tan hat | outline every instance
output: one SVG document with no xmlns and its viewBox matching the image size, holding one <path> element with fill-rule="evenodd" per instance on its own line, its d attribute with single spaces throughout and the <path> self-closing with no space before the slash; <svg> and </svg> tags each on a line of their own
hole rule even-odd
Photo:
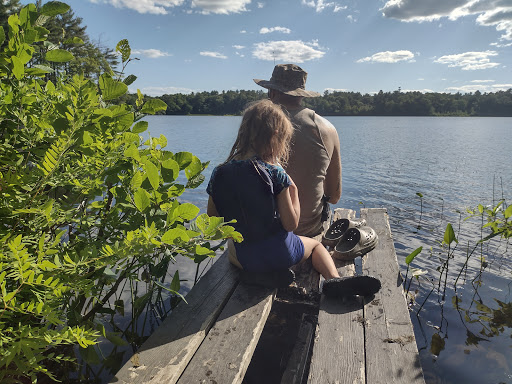
<svg viewBox="0 0 512 384">
<path fill-rule="evenodd" d="M 253 79 L 255 83 L 265 88 L 277 90 L 283 93 L 291 96 L 314 97 L 322 96 L 319 93 L 305 90 L 305 85 L 307 77 L 307 72 L 295 64 L 280 64 L 275 66 L 270 80 Z"/>
</svg>

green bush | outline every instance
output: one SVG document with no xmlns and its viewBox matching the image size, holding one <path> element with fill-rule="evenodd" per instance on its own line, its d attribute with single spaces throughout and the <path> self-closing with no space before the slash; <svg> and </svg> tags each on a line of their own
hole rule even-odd
<svg viewBox="0 0 512 384">
<path fill-rule="evenodd" d="M 43 25 L 49 18 L 67 11 L 69 7 L 61 2 L 48 2 L 38 10 L 32 3 L 10 18 L 8 35 L 0 26 L 0 101 L 0 332 L 0 382 L 36 381 L 42 374 L 58 380 L 60 373 L 51 368 L 76 359 L 73 346 L 78 345 L 83 359 L 94 362 L 97 358 L 94 346 L 102 336 L 116 343 L 122 343 L 118 335 L 105 330 L 99 315 L 124 310 L 122 302 L 110 300 L 127 279 L 137 280 L 141 277 L 177 295 L 180 287 L 178 271 L 170 284 L 164 281 L 168 264 L 180 254 L 199 262 L 215 255 L 209 241 L 232 237 L 240 240 L 240 235 L 220 219 L 199 214 L 199 208 L 189 203 L 179 203 L 178 198 L 187 188 L 196 188 L 205 179 L 201 172 L 208 166 L 189 152 L 174 153 L 165 150 L 167 139 L 163 136 L 142 142 L 140 134 L 149 127 L 141 118 L 167 108 L 162 101 L 153 99 L 145 103 L 140 92 L 135 106 L 107 104 L 126 93 L 135 76 L 127 76 L 124 82 L 109 73 L 102 74 L 97 85 L 81 76 L 61 77 L 53 83 L 47 79 L 51 69 L 46 65 L 30 65 L 35 45 L 44 44 L 48 31 Z M 49 46 L 46 61 L 65 62 L 73 58 L 69 52 Z M 116 46 L 125 65 L 130 59 L 130 45 L 125 39 Z M 133 308 L 141 308 L 140 303 L 147 299 L 146 295 L 134 298 Z"/>
</svg>

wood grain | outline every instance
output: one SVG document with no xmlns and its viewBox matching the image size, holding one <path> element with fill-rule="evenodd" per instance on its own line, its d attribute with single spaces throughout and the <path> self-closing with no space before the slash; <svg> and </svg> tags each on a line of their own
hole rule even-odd
<svg viewBox="0 0 512 384">
<path fill-rule="evenodd" d="M 382 287 L 373 300 L 365 305 L 364 312 L 366 326 L 365 335 L 367 383 L 412 383 L 425 384 L 413 329 L 401 282 L 402 282 L 386 209 L 361 209 L 361 217 L 366 218 L 368 225 L 375 229 L 379 238 L 377 247 L 372 251 L 364 261 L 363 268 L 364 274 L 371 275 L 380 279 Z"/>
</svg>

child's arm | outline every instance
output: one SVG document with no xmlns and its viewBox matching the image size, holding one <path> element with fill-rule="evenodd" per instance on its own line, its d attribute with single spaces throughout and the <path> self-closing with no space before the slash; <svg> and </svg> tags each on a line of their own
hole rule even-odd
<svg viewBox="0 0 512 384">
<path fill-rule="evenodd" d="M 209 197 L 207 207 L 207 214 L 210 216 L 220 216 L 212 199 L 210 195 Z"/>
<path fill-rule="evenodd" d="M 287 188 L 283 189 L 277 196 L 277 203 L 278 209 L 283 227 L 287 231 L 292 231 L 296 229 L 298 225 L 300 216 L 300 205 L 298 195 L 298 191 L 296 186 L 290 177 L 291 185 Z"/>
</svg>

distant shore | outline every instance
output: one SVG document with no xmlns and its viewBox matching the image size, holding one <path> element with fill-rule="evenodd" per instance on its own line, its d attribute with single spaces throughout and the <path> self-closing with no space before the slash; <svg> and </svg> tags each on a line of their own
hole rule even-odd
<svg viewBox="0 0 512 384">
<path fill-rule="evenodd" d="M 315 110 L 319 114 L 325 116 L 405 116 L 480 117 L 512 117 L 512 88 L 505 91 L 500 91 L 492 93 L 482 93 L 478 91 L 473 93 L 462 94 L 403 92 L 399 90 L 391 92 L 379 92 L 375 94 L 362 94 L 358 92 L 326 92 L 320 97 L 304 99 L 304 105 Z M 216 91 L 185 94 L 168 94 L 156 97 L 145 96 L 146 99 L 157 98 L 165 102 L 168 106 L 165 115 L 224 116 L 236 116 L 240 115 L 248 103 L 268 97 L 265 91 L 250 91 L 238 90 L 236 91 Z M 121 98 L 123 102 L 134 105 L 137 97 L 133 94 L 127 94 Z"/>
</svg>

